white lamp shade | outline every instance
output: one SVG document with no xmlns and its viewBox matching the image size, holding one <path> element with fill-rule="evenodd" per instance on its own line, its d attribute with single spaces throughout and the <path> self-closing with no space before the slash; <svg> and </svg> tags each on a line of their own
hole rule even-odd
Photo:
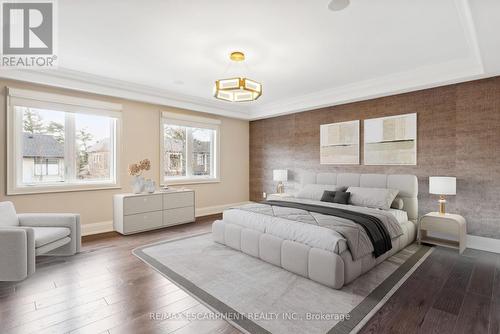
<svg viewBox="0 0 500 334">
<path fill-rule="evenodd" d="M 429 177 L 429 194 L 448 195 L 456 195 L 456 177 Z"/>
<path fill-rule="evenodd" d="M 282 169 L 284 170 L 273 170 L 273 180 L 279 182 L 284 182 L 288 181 L 288 170 L 286 169 Z"/>
</svg>

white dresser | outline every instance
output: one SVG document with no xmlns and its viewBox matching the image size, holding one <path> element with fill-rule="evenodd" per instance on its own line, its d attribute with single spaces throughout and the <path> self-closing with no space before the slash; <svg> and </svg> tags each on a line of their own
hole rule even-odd
<svg viewBox="0 0 500 334">
<path fill-rule="evenodd" d="M 118 194 L 113 196 L 113 220 L 114 230 L 122 234 L 130 234 L 195 221 L 195 195 L 193 190 L 170 190 L 167 192 L 156 192 L 152 194 Z"/>
</svg>

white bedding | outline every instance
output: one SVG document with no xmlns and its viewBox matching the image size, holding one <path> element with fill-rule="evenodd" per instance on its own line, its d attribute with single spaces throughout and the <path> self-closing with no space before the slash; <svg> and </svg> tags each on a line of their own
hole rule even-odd
<svg viewBox="0 0 500 334">
<path fill-rule="evenodd" d="M 307 245 L 313 247 L 329 251 L 338 254 L 342 253 L 348 249 L 348 244 L 346 239 L 339 233 L 331 229 L 311 224 L 301 223 L 280 217 L 277 217 L 234 208 L 229 210 L 224 211 L 223 216 L 224 221 L 248 228 L 267 233 L 283 239 L 296 241 Z M 362 210 L 369 214 L 379 215 L 382 214 L 393 216 L 399 224 L 406 223 L 408 219 L 406 212 L 402 210 L 393 209 L 385 210 L 381 210 L 369 208 L 356 207 L 357 210 Z M 314 201 L 309 199 L 287 198 L 287 201 L 299 202 L 313 204 L 339 207 L 348 209 L 354 207 L 351 205 L 344 205 Z M 320 215 L 313 212 L 312 215 Z M 335 218 L 341 221 L 342 218 Z M 280 208 L 275 208 L 275 210 L 280 210 Z M 252 207 L 252 204 L 247 205 Z"/>
<path fill-rule="evenodd" d="M 314 225 L 299 223 L 282 218 L 259 214 L 234 208 L 235 209 L 225 210 L 223 214 L 223 221 L 244 227 L 256 230 L 263 233 L 267 233 L 287 240 L 292 240 L 303 243 L 309 246 L 333 252 L 339 255 L 347 249 L 347 242 L 341 235 L 333 230 Z"/>
<path fill-rule="evenodd" d="M 391 214 L 395 215 L 394 216 L 400 224 L 401 224 L 405 223 L 409 221 L 407 212 L 403 210 L 396 209 L 392 209 L 392 208 L 388 210 Z"/>
</svg>

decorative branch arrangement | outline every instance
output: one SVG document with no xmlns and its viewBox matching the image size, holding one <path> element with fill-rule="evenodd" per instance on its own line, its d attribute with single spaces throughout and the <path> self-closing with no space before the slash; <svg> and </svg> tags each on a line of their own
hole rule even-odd
<svg viewBox="0 0 500 334">
<path fill-rule="evenodd" d="M 145 171 L 149 171 L 151 168 L 151 163 L 149 159 L 144 159 L 140 161 L 138 162 L 140 163 L 130 164 L 129 167 L 129 175 L 134 176 L 140 176 Z"/>
</svg>

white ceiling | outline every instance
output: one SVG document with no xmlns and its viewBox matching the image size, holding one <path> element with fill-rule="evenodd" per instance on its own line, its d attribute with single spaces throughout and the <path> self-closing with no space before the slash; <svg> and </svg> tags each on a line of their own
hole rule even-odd
<svg viewBox="0 0 500 334">
<path fill-rule="evenodd" d="M 344 11 L 334 12 L 327 10 L 328 0 L 261 0 L 245 1 L 223 0 L 144 0 L 58 0 L 58 45 L 59 69 L 43 71 L 0 71 L 0 76 L 168 105 L 241 118 L 255 119 L 304 110 L 500 74 L 500 0 L 353 0 Z M 241 73 L 263 83 L 263 96 L 256 102 L 236 104 L 215 100 L 212 96 L 213 80 Z M 247 56 L 246 66 L 240 69 L 229 66 L 228 54 L 233 50 L 243 50 Z"/>
</svg>

